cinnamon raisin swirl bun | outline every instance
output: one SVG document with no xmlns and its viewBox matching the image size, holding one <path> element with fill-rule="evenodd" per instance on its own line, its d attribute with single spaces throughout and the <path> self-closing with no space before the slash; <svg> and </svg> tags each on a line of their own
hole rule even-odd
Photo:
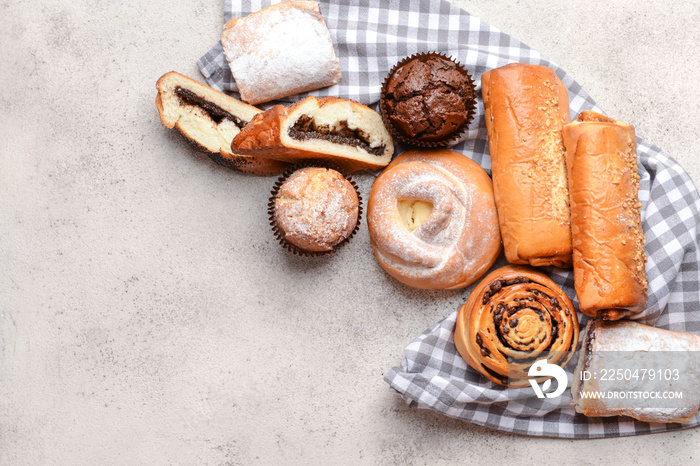
<svg viewBox="0 0 700 466">
<path fill-rule="evenodd" d="M 455 334 L 455 345 L 467 364 L 495 383 L 506 386 L 521 387 L 528 385 L 528 368 L 538 359 L 547 358 L 549 363 L 565 366 L 573 355 L 578 341 L 579 327 L 576 312 L 571 300 L 547 275 L 531 267 L 511 265 L 493 271 L 478 284 L 458 313 Z"/>
</svg>

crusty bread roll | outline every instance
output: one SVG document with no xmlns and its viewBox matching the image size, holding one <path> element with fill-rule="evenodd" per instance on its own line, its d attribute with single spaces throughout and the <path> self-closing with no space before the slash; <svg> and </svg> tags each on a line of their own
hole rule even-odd
<svg viewBox="0 0 700 466">
<path fill-rule="evenodd" d="M 700 336 L 656 328 L 628 320 L 613 322 L 591 319 L 585 330 L 571 389 L 573 403 L 577 412 L 590 416 L 613 416 L 622 415 L 648 422 L 688 422 L 697 412 L 700 405 Z M 663 392 L 682 392 L 681 398 L 663 398 Z M 645 397 L 645 393 L 655 396 Z"/>
<path fill-rule="evenodd" d="M 350 171 L 362 169 L 377 169 L 386 166 L 390 161 L 394 151 L 393 141 L 385 127 L 379 114 L 368 107 L 350 100 L 334 97 L 317 98 L 310 96 L 288 107 L 278 105 L 255 117 L 232 141 L 232 151 L 243 154 L 288 162 L 296 162 L 304 160 L 322 160 Z"/>
<path fill-rule="evenodd" d="M 491 180 L 480 166 L 463 155 L 445 149 L 408 151 L 396 158 L 375 180 L 369 197 L 367 219 L 371 243 L 378 262 L 391 276 L 410 286 L 426 289 L 453 289 L 468 286 L 486 272 L 494 263 L 501 250 L 501 242 Z"/>
<path fill-rule="evenodd" d="M 570 119 L 567 91 L 552 69 L 544 66 L 515 63 L 485 72 L 482 76 L 482 90 L 492 166 L 494 188 L 506 258 L 511 263 L 539 266 L 554 265 L 560 267 L 570 267 L 572 250 L 570 227 L 569 197 L 567 187 L 564 146 L 562 142 L 561 129 Z"/>
<path fill-rule="evenodd" d="M 233 19 L 225 24 L 221 40 L 224 52 L 242 99 L 253 104 L 261 103 L 336 84 L 341 78 L 340 66 L 335 54 L 330 34 L 323 19 L 318 2 L 309 1 L 286 1 L 268 7 L 242 18 Z"/>
<path fill-rule="evenodd" d="M 172 71 L 163 75 L 156 84 L 158 92 L 156 103 L 162 124 L 169 128 L 176 128 L 197 148 L 207 153 L 215 161 L 230 168 L 255 175 L 269 175 L 282 173 L 289 165 L 273 160 L 241 155 L 231 151 L 231 141 L 254 116 L 262 111 L 176 72 Z"/>
<path fill-rule="evenodd" d="M 474 289 L 465 304 L 459 309 L 454 337 L 456 348 L 467 364 L 495 383 L 511 387 L 528 387 L 528 370 L 537 359 L 546 358 L 548 363 L 566 366 L 573 356 L 578 342 L 579 329 L 577 316 L 573 303 L 555 282 L 542 272 L 531 267 L 518 265 L 510 265 L 500 268 L 487 275 Z"/>
<path fill-rule="evenodd" d="M 638 197 L 639 181 L 634 128 L 630 125 L 593 112 L 582 112 L 576 121 L 565 126 L 563 130 L 564 141 L 567 149 L 567 164 L 569 175 L 575 287 L 580 309 L 585 315 L 614 320 L 643 311 L 646 305 L 647 281 L 645 267 L 645 241 L 640 212 L 641 204 Z"/>
</svg>

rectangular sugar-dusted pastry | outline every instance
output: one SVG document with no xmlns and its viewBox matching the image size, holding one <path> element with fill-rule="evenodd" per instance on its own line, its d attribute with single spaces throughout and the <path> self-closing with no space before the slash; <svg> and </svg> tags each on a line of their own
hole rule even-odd
<svg viewBox="0 0 700 466">
<path fill-rule="evenodd" d="M 570 122 L 567 90 L 554 71 L 548 67 L 521 63 L 513 63 L 482 74 L 482 91 L 489 142 L 495 196 L 506 258 L 510 263 L 546 266 L 570 267 L 572 260 L 569 202 L 566 174 L 565 155 L 561 132 L 563 125 Z"/>
<path fill-rule="evenodd" d="M 700 336 L 688 333 L 659 329 L 631 321 L 610 322 L 592 318 L 586 327 L 571 388 L 572 402 L 577 412 L 589 416 L 598 417 L 623 415 L 647 422 L 689 422 L 697 412 L 700 405 Z"/>
<path fill-rule="evenodd" d="M 632 125 L 592 112 L 582 112 L 576 121 L 565 126 L 563 132 L 567 155 L 572 229 L 575 288 L 581 311 L 588 316 L 614 320 L 643 311 L 646 305 L 647 280 L 645 266 L 646 257 L 644 249 L 645 241 L 640 212 L 641 206 L 638 196 L 639 185 L 635 133 Z"/>
<path fill-rule="evenodd" d="M 336 84 L 341 78 L 340 64 L 335 54 L 330 34 L 322 16 L 319 4 L 313 1 L 288 1 L 273 5 L 242 18 L 235 18 L 225 24 L 221 40 L 224 52 L 242 99 L 251 104 L 261 103 Z"/>
</svg>

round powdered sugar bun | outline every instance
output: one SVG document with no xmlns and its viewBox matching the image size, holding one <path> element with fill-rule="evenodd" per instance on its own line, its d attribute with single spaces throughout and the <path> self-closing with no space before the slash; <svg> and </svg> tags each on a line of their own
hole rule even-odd
<svg viewBox="0 0 700 466">
<path fill-rule="evenodd" d="M 265 102 L 334 84 L 340 81 L 341 75 L 340 66 L 334 51 L 331 38 L 322 16 L 318 2 L 292 1 L 270 6 L 248 16 L 229 21 L 224 27 L 222 42 L 224 52 L 242 99 L 253 104 Z"/>
<path fill-rule="evenodd" d="M 465 156 L 449 150 L 440 149 L 427 151 L 416 150 L 407 152 L 398 157 L 382 172 L 373 185 L 368 204 L 368 224 L 371 241 L 378 262 L 393 277 L 410 286 L 426 289 L 451 289 L 465 287 L 474 282 L 492 266 L 501 250 L 501 240 L 491 180 L 484 170 Z"/>
</svg>

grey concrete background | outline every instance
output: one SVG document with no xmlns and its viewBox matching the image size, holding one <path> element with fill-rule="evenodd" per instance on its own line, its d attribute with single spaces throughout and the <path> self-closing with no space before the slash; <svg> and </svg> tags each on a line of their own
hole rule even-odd
<svg viewBox="0 0 700 466">
<path fill-rule="evenodd" d="M 464 302 L 467 292 L 425 292 L 406 288 L 385 275 L 372 256 L 365 225 L 349 245 L 332 258 L 309 260 L 292 257 L 279 247 L 268 230 L 265 205 L 273 179 L 246 176 L 225 170 L 190 150 L 177 135 L 161 126 L 154 103 L 156 79 L 172 69 L 202 80 L 194 63 L 217 40 L 223 21 L 223 1 L 6 1 L 0 4 L 0 465 L 73 464 L 503 464 L 511 460 L 519 464 L 612 463 L 698 463 L 700 429 L 632 438 L 577 441 L 531 438 L 501 433 L 406 407 L 381 379 L 387 369 L 401 360 L 403 348 L 412 338 Z M 535 48 L 569 71 L 609 114 L 634 124 L 639 135 L 670 153 L 700 183 L 699 151 L 700 9 L 698 1 L 555 1 L 460 0 L 455 3 Z M 367 197 L 373 178 L 358 177 L 361 192 Z"/>
</svg>

